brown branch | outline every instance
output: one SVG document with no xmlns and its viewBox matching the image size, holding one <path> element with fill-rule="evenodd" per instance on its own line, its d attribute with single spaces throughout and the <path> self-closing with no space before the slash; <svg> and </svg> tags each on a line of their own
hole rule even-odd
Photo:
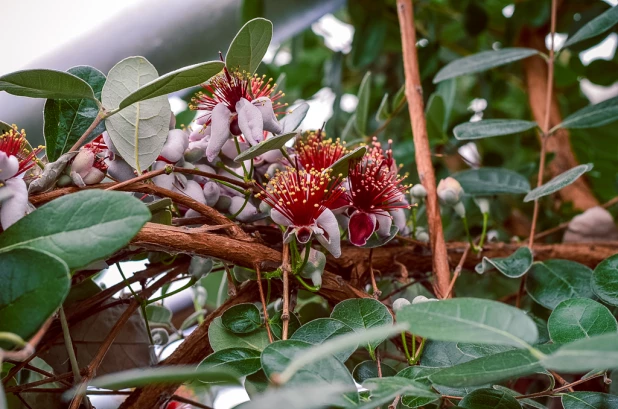
<svg viewBox="0 0 618 409">
<path fill-rule="evenodd" d="M 211 207 L 196 201 L 190 197 L 181 193 L 162 188 L 153 184 L 147 184 L 137 183 L 117 189 L 122 191 L 135 192 L 155 195 L 172 199 L 176 203 L 183 205 L 192 209 L 206 217 L 210 224 L 217 225 L 229 225 L 230 220 Z M 114 186 L 115 183 L 103 184 L 88 186 L 82 189 L 73 187 L 58 189 L 37 195 L 30 196 L 29 199 L 32 204 L 36 206 L 44 204 L 61 196 L 79 191 L 85 189 L 105 189 Z M 233 225 L 226 228 L 229 234 L 235 237 L 250 240 L 250 237 L 237 225 Z"/>
<path fill-rule="evenodd" d="M 527 92 L 532 113 L 535 120 L 538 124 L 543 124 L 546 111 L 546 107 L 548 68 L 544 59 L 538 55 L 523 60 L 523 66 Z M 560 129 L 545 139 L 547 152 L 555 155 L 548 167 L 549 173 L 554 177 L 579 164 L 571 148 L 568 130 Z M 600 205 L 584 177 L 580 177 L 572 184 L 562 189 L 558 193 L 562 200 L 573 203 L 576 209 L 585 210 Z M 546 52 L 545 40 L 547 32 L 547 27 L 541 27 L 537 29 L 525 28 L 521 33 L 519 42 L 521 46 L 537 49 L 542 52 Z M 562 118 L 558 101 L 554 93 L 551 99 L 550 110 L 549 129 L 562 122 Z"/>
<path fill-rule="evenodd" d="M 429 227 L 430 239 L 433 256 L 433 271 L 435 275 L 435 286 L 437 295 L 441 298 L 445 297 L 447 293 L 450 279 L 450 274 L 439 206 L 437 200 L 436 183 L 426 125 L 426 120 L 424 114 L 424 107 L 416 46 L 416 36 L 412 0 L 397 0 L 398 15 L 401 33 L 404 68 L 406 83 L 405 91 L 410 117 L 412 123 L 417 169 L 420 181 L 427 191 L 426 208 Z"/>
<path fill-rule="evenodd" d="M 286 340 L 288 335 L 289 322 L 290 316 L 289 308 L 290 302 L 289 276 L 291 272 L 290 259 L 290 251 L 289 244 L 284 243 L 283 247 L 282 262 L 281 268 L 283 277 L 283 303 L 281 316 L 282 324 L 282 340 Z"/>
</svg>

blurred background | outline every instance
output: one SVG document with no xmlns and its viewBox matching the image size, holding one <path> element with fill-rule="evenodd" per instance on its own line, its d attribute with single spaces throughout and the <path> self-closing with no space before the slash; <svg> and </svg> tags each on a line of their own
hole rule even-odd
<svg viewBox="0 0 618 409">
<path fill-rule="evenodd" d="M 326 123 L 327 135 L 352 142 L 361 139 L 350 120 L 356 108 L 358 87 L 366 72 L 372 71 L 369 135 L 376 134 L 383 143 L 392 138 L 395 157 L 413 182 L 417 181 L 410 124 L 406 104 L 397 104 L 396 96 L 404 82 L 399 28 L 394 0 L 179 0 L 108 0 L 101 2 L 78 0 L 3 0 L 3 34 L 0 38 L 0 75 L 24 68 L 48 68 L 64 70 L 77 65 L 91 65 L 106 73 L 115 63 L 128 56 L 143 55 L 157 67 L 160 75 L 189 64 L 217 59 L 219 51 L 225 52 L 235 33 L 245 21 L 261 15 L 274 22 L 274 39 L 258 72 L 278 80 L 290 105 L 305 99 L 311 107 L 301 129 L 316 129 Z M 532 179 L 538 170 L 539 143 L 533 131 L 505 138 L 490 138 L 474 143 L 458 142 L 451 133 L 454 126 L 464 122 L 490 118 L 533 119 L 521 62 L 473 76 L 460 77 L 437 87 L 431 81 L 439 69 L 453 59 L 483 51 L 521 45 L 525 35 L 549 32 L 550 0 L 420 0 L 415 2 L 419 57 L 430 139 L 439 178 L 468 167 L 499 166 L 514 170 Z M 618 95 L 617 27 L 608 32 L 582 42 L 561 53 L 556 63 L 555 91 L 563 117 L 587 105 Z M 616 125 L 601 127 L 570 131 L 571 147 L 579 163 L 593 162 L 595 167 L 586 178 L 601 204 L 618 195 Z M 44 101 L 17 97 L 0 93 L 0 120 L 25 128 L 32 143 L 44 143 L 42 113 Z M 561 0 L 555 42 L 558 49 L 567 36 L 610 7 L 616 5 L 618 0 Z M 521 203 L 520 197 L 506 197 L 492 204 L 491 227 L 494 237 L 507 242 L 531 213 L 532 206 Z M 579 212 L 570 203 L 557 200 L 543 207 L 538 232 L 570 219 Z M 216 308 L 226 297 L 224 273 L 212 273 L 203 284 L 208 294 L 206 309 Z M 179 126 L 189 126 L 196 114 L 187 107 L 195 89 L 169 96 Z M 190 291 L 166 299 L 166 306 L 174 312 L 174 325 L 178 326 L 194 308 Z M 464 275 L 458 282 L 457 294 L 474 296 L 473 291 L 513 292 L 507 288 L 477 277 L 471 286 Z M 248 398 L 242 388 L 223 390 L 214 402 L 215 409 L 226 409 Z M 446 239 L 462 238 L 461 223 L 451 223 L 445 218 Z M 98 278 L 98 284 L 110 286 L 122 279 L 115 268 Z M 469 205 L 473 234 L 480 232 L 480 214 Z M 386 93 L 389 97 L 388 119 L 376 114 Z M 127 275 L 144 267 L 142 262 L 124 265 Z M 98 408 L 115 407 L 108 397 L 105 401 L 94 399 Z M 163 358 L 171 352 L 172 347 L 159 352 Z M 540 38 L 549 45 L 549 35 Z"/>
</svg>

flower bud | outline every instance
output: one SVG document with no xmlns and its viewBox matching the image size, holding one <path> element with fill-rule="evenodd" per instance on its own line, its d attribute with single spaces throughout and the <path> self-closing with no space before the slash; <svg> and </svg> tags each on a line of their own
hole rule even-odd
<svg viewBox="0 0 618 409">
<path fill-rule="evenodd" d="M 427 193 L 423 185 L 419 183 L 419 184 L 414 185 L 410 190 L 410 194 L 412 198 L 419 200 L 419 201 L 427 196 Z"/>
<path fill-rule="evenodd" d="M 474 198 L 474 201 L 480 209 L 481 213 L 485 214 L 489 213 L 490 209 L 490 203 L 488 199 L 484 198 Z"/>
<path fill-rule="evenodd" d="M 245 198 L 241 196 L 236 196 L 231 199 L 231 203 L 228 211 L 232 214 L 240 213 L 236 216 L 236 220 L 243 221 L 248 221 L 254 216 L 258 213 L 257 209 L 252 203 L 248 202 L 244 204 L 245 200 Z M 245 205 L 241 212 L 240 210 L 243 205 Z"/>
<path fill-rule="evenodd" d="M 93 167 L 95 159 L 95 155 L 93 151 L 83 147 L 75 157 L 72 163 L 71 168 L 71 172 L 78 173 L 83 179 Z"/>
<path fill-rule="evenodd" d="M 105 177 L 106 173 L 99 169 L 95 167 L 94 167 L 82 178 L 84 183 L 87 185 L 92 185 L 100 183 Z"/>
<path fill-rule="evenodd" d="M 448 206 L 453 206 L 459 202 L 464 193 L 462 187 L 458 181 L 451 177 L 446 178 L 441 180 L 437 188 L 437 194 L 439 198 L 441 204 Z"/>
<path fill-rule="evenodd" d="M 412 304 L 407 299 L 403 298 L 398 298 L 393 302 L 392 307 L 393 311 L 397 312 L 406 306 Z"/>
<path fill-rule="evenodd" d="M 205 183 L 203 189 L 204 196 L 206 200 L 206 204 L 211 207 L 215 205 L 218 201 L 220 197 L 221 192 L 218 184 L 214 182 L 208 181 L 210 182 Z"/>
<path fill-rule="evenodd" d="M 171 163 L 175 163 L 179 161 L 183 156 L 186 149 L 188 148 L 189 142 L 187 133 L 182 130 L 178 129 L 173 129 L 169 131 L 167 139 L 161 151 L 160 156 L 164 158 Z"/>
<path fill-rule="evenodd" d="M 415 297 L 412 302 L 412 305 L 418 304 L 426 302 L 438 301 L 438 299 L 432 298 L 428 298 L 422 295 L 418 295 L 420 296 Z"/>
<path fill-rule="evenodd" d="M 426 243 L 428 243 L 430 239 L 428 233 L 422 228 L 417 228 L 415 234 L 416 239 L 421 242 Z"/>
<path fill-rule="evenodd" d="M 462 202 L 457 202 L 453 207 L 454 211 L 458 214 L 459 217 L 463 218 L 466 216 L 466 212 L 465 207 Z"/>
</svg>

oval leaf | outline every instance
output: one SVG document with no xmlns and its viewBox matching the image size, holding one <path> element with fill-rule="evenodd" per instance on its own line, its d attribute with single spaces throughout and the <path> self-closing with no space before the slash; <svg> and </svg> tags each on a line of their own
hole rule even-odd
<svg viewBox="0 0 618 409">
<path fill-rule="evenodd" d="M 137 102 L 146 100 L 161 96 L 166 96 L 171 93 L 184 89 L 202 84 L 221 71 L 224 67 L 224 63 L 220 61 L 210 61 L 181 68 L 163 75 L 141 86 L 136 90 L 132 92 L 119 103 L 119 108 L 122 109 Z"/>
<path fill-rule="evenodd" d="M 353 373 L 352 371 L 354 380 L 358 383 L 363 383 L 366 379 L 376 378 L 380 377 L 376 361 L 371 360 L 367 360 L 360 363 L 354 368 Z M 381 370 L 382 376 L 387 377 L 391 377 L 396 375 L 398 373 L 393 368 L 388 365 L 381 363 Z"/>
<path fill-rule="evenodd" d="M 340 302 L 334 308 L 331 314 L 331 318 L 339 320 L 353 329 L 357 333 L 370 328 L 392 324 L 393 318 L 386 306 L 377 300 L 368 298 L 361 299 L 351 299 Z M 367 346 L 371 353 L 387 336 L 369 343 Z"/>
<path fill-rule="evenodd" d="M 352 328 L 338 320 L 330 318 L 318 318 L 307 323 L 302 326 L 292 335 L 290 339 L 303 341 L 315 345 L 321 344 L 335 337 L 349 333 L 354 332 Z M 357 348 L 357 344 L 356 346 L 351 346 L 347 349 L 333 355 L 342 362 L 345 362 Z"/>
<path fill-rule="evenodd" d="M 410 326 L 410 332 L 420 336 L 435 340 L 487 344 L 509 345 L 521 348 L 526 348 L 537 341 L 538 331 L 532 319 L 527 316 L 523 311 L 508 305 L 495 301 L 471 298 L 459 298 L 409 305 L 405 307 L 397 313 L 397 322 L 407 322 Z"/>
<path fill-rule="evenodd" d="M 559 344 L 567 343 L 575 341 L 579 339 L 610 333 L 616 333 L 618 330 L 618 325 L 614 317 L 608 308 L 599 303 L 584 297 L 562 301 L 554 310 L 550 316 L 548 322 L 548 328 L 550 336 L 553 342 Z"/>
<path fill-rule="evenodd" d="M 533 256 L 531 250 L 526 246 L 517 249 L 514 253 L 507 257 L 503 258 L 493 258 L 483 257 L 482 262 L 476 265 L 475 269 L 477 273 L 481 274 L 495 268 L 507 277 L 516 278 L 523 276 L 530 268 L 533 262 Z"/>
<path fill-rule="evenodd" d="M 87 190 L 63 196 L 45 205 L 16 222 L 0 236 L 0 252 L 20 247 L 29 247 L 51 253 L 64 260 L 71 269 L 82 267 L 94 261 L 110 255 L 127 244 L 150 218 L 150 213 L 145 205 L 135 198 L 125 193 L 99 190 Z"/>
<path fill-rule="evenodd" d="M 239 163 L 256 157 L 263 154 L 276 149 L 284 148 L 286 143 L 298 134 L 294 132 L 290 133 L 271 137 L 251 147 L 240 154 L 233 160 Z"/>
<path fill-rule="evenodd" d="M 334 176 L 342 175 L 339 177 L 347 177 L 348 174 L 350 161 L 362 158 L 368 149 L 364 146 L 362 146 L 357 148 L 353 151 L 345 155 L 335 162 L 331 167 L 332 171 L 331 174 Z"/>
<path fill-rule="evenodd" d="M 500 66 L 538 54 L 538 51 L 526 48 L 506 48 L 496 51 L 486 51 L 452 61 L 440 70 L 433 80 L 434 84 L 445 80 L 467 74 L 478 73 L 496 67 Z"/>
<path fill-rule="evenodd" d="M 246 348 L 228 348 L 216 352 L 208 356 L 199 364 L 198 369 L 210 369 L 214 371 L 221 370 L 232 373 L 239 377 L 251 375 L 261 369 L 260 351 Z M 209 382 L 207 379 L 202 382 Z"/>
<path fill-rule="evenodd" d="M 86 82 L 79 78 L 66 72 L 44 69 L 27 70 L 19 71 L 0 76 L 0 91 L 5 91 L 10 94 L 21 96 L 36 98 L 61 99 L 96 99 L 92 88 Z"/>
<path fill-rule="evenodd" d="M 136 388 L 154 384 L 177 384 L 191 382 L 197 380 L 230 384 L 240 384 L 235 375 L 220 368 L 213 369 L 208 367 L 204 368 L 192 366 L 170 366 L 142 369 L 134 369 L 102 376 L 94 379 L 89 384 L 89 386 L 106 389 L 116 390 L 130 388 Z"/>
<path fill-rule="evenodd" d="M 305 102 L 302 102 L 281 119 L 280 123 L 282 127 L 282 134 L 288 134 L 295 131 L 302 122 L 306 116 L 309 109 L 309 104 Z"/>
<path fill-rule="evenodd" d="M 552 131 L 561 128 L 570 129 L 593 128 L 599 127 L 613 122 L 618 120 L 618 97 L 615 97 L 596 104 L 585 107 L 567 117 L 562 123 L 555 127 Z"/>
<path fill-rule="evenodd" d="M 549 260 L 547 261 L 534 263 L 528 275 L 526 282 L 526 290 L 532 299 L 539 304 L 549 309 L 553 309 L 562 301 L 573 298 L 591 298 L 594 296 L 590 284 L 592 274 L 592 270 L 581 264 L 567 260 Z"/>
<path fill-rule="evenodd" d="M 592 282 L 592 288 L 594 292 L 600 299 L 609 304 L 616 306 L 618 306 L 618 254 L 606 259 L 597 265 L 593 273 Z"/>
<path fill-rule="evenodd" d="M 357 131 L 362 135 L 366 135 L 367 131 L 367 124 L 369 111 L 369 107 L 371 88 L 371 72 L 367 72 L 364 76 L 359 88 L 358 95 L 358 102 L 356 110 L 356 121 L 355 123 Z"/>
<path fill-rule="evenodd" d="M 242 304 L 236 305 L 226 310 L 221 317 L 222 323 L 225 328 L 234 333 L 243 334 L 252 332 L 260 328 L 262 324 L 262 320 L 260 311 L 254 304 L 248 303 L 244 303 Z"/>
<path fill-rule="evenodd" d="M 608 30 L 618 23 L 618 7 L 613 6 L 600 15 L 590 21 L 578 30 L 575 34 L 568 38 L 563 47 L 569 47 L 569 46 L 600 34 Z"/>
<path fill-rule="evenodd" d="M 166 307 L 159 305 L 154 305 L 152 304 L 145 307 L 146 315 L 148 322 L 156 325 L 162 325 L 167 326 L 171 325 L 171 321 L 173 314 L 171 310 Z"/>
<path fill-rule="evenodd" d="M 257 18 L 248 22 L 242 27 L 233 40 L 226 55 L 225 64 L 229 70 L 236 70 L 253 74 L 256 70 L 261 62 L 271 42 L 273 31 L 273 25 L 269 20 L 262 18 Z"/>
<path fill-rule="evenodd" d="M 74 145 L 97 117 L 99 109 L 96 103 L 91 99 L 81 98 L 83 99 L 48 99 L 45 104 L 44 113 L 44 134 L 46 146 L 46 154 L 50 162 L 54 162 Z M 79 66 L 68 69 L 69 73 L 83 80 L 90 85 L 96 98 L 100 99 L 103 86 L 106 80 L 105 75 L 93 67 L 85 66 Z M 105 129 L 103 121 L 91 132 L 89 140 L 102 133 Z"/>
<path fill-rule="evenodd" d="M 341 400 L 341 395 L 346 392 L 356 391 L 356 386 L 337 382 L 332 384 L 326 385 L 321 383 L 315 384 L 301 384 L 289 387 L 269 389 L 264 393 L 251 398 L 251 400 L 235 407 L 234 409 L 254 409 L 275 408 L 298 409 L 320 409 L 331 406 L 334 401 Z"/>
<path fill-rule="evenodd" d="M 548 182 L 530 191 L 524 198 L 524 202 L 529 202 L 558 191 L 574 182 L 582 175 L 593 168 L 593 164 L 583 164 L 575 167 L 555 177 Z"/>
<path fill-rule="evenodd" d="M 67 265 L 59 258 L 51 254 L 27 248 L 22 248 L 0 253 L 0 318 L 0 332 L 9 332 L 19 335 L 22 339 L 26 340 L 33 336 L 44 322 L 61 306 L 69 291 L 70 285 L 70 279 Z"/>
<path fill-rule="evenodd" d="M 370 402 L 362 404 L 356 408 L 368 409 L 372 409 L 391 402 L 398 396 L 404 395 L 408 397 L 415 397 L 430 402 L 437 400 L 440 396 L 432 391 L 430 387 L 410 380 L 402 377 L 385 377 L 381 378 L 375 378 L 366 380 L 361 386 L 370 391 Z"/>
<path fill-rule="evenodd" d="M 511 170 L 500 168 L 482 168 L 478 169 L 472 169 L 455 173 L 451 176 L 460 183 L 465 193 L 474 196 L 489 196 L 501 194 L 522 194 L 530 191 L 530 185 L 527 179 L 521 175 Z"/>
<path fill-rule="evenodd" d="M 527 131 L 536 127 L 537 126 L 536 122 L 521 120 L 495 119 L 488 119 L 475 122 L 469 122 L 458 125 L 452 130 L 456 139 L 461 140 L 473 140 L 506 135 L 510 135 Z"/>
<path fill-rule="evenodd" d="M 564 345 L 554 353 L 541 360 L 541 364 L 548 369 L 568 373 L 580 373 L 601 368 L 618 368 L 618 333 L 611 333 L 590 338 L 586 338 Z"/>
<path fill-rule="evenodd" d="M 167 138 L 171 113 L 169 102 L 166 96 L 160 96 L 146 101 L 138 102 L 123 109 L 118 113 L 107 118 L 105 124 L 110 137 L 123 159 L 139 172 L 149 167 L 159 155 Z M 102 103 L 109 110 L 118 108 L 122 100 L 143 86 L 157 79 L 158 74 L 154 66 L 143 57 L 129 57 L 116 64 L 108 74 L 108 79 L 102 90 Z"/>
<path fill-rule="evenodd" d="M 327 356 L 319 359 L 317 358 L 305 365 L 286 382 L 286 385 L 294 386 L 309 383 L 330 384 L 341 383 L 354 385 L 354 380 L 344 364 L 332 356 Z M 313 346 L 308 343 L 296 340 L 286 340 L 284 341 L 276 341 L 266 347 L 262 353 L 261 357 L 262 367 L 267 376 L 271 378 L 277 374 L 283 373 L 298 356 L 302 355 Z M 346 394 L 346 398 L 341 397 L 330 403 L 337 406 L 348 399 L 358 403 L 358 393 L 353 392 Z"/>
<path fill-rule="evenodd" d="M 418 384 L 431 388 L 432 384 L 429 379 L 430 375 L 440 370 L 438 368 L 434 368 L 419 366 L 412 366 L 406 368 L 399 372 L 396 376 L 405 378 L 413 381 Z M 412 408 L 420 407 L 429 404 L 437 399 L 434 397 L 422 397 L 411 395 L 404 395 L 401 398 L 401 402 L 404 406 Z"/>
<path fill-rule="evenodd" d="M 564 409 L 614 409 L 618 408 L 618 396 L 603 393 L 591 392 L 572 392 L 563 394 L 561 398 Z"/>
<path fill-rule="evenodd" d="M 458 407 L 470 409 L 521 409 L 521 406 L 517 400 L 510 394 L 504 391 L 486 388 L 488 389 L 479 389 L 474 391 L 467 395 L 459 402 Z"/>
<path fill-rule="evenodd" d="M 266 329 L 262 328 L 249 334 L 235 334 L 225 328 L 221 321 L 221 317 L 218 317 L 213 320 L 209 327 L 208 336 L 209 342 L 213 350 L 216 351 L 223 350 L 229 348 L 247 348 L 262 351 L 269 343 L 268 335 Z"/>
</svg>

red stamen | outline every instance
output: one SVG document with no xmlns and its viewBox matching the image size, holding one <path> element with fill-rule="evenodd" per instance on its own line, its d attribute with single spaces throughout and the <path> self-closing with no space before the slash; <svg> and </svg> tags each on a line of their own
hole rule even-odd
<svg viewBox="0 0 618 409">
<path fill-rule="evenodd" d="M 319 171 L 326 169 L 333 165 L 335 162 L 348 153 L 348 149 L 344 146 L 345 142 L 342 144 L 339 139 L 334 141 L 331 139 L 323 139 L 322 130 L 308 134 L 304 140 L 299 140 L 296 147 L 297 152 L 297 156 L 303 168 L 308 170 L 315 169 Z"/>
<path fill-rule="evenodd" d="M 0 135 L 0 150 L 10 156 L 15 156 L 19 161 L 19 169 L 16 176 L 25 172 L 34 166 L 36 162 L 35 159 L 38 154 L 42 151 L 43 147 L 31 148 L 26 139 L 26 134 L 24 130 L 18 131 L 17 125 L 13 125 L 11 129 L 3 134 Z"/>
</svg>

